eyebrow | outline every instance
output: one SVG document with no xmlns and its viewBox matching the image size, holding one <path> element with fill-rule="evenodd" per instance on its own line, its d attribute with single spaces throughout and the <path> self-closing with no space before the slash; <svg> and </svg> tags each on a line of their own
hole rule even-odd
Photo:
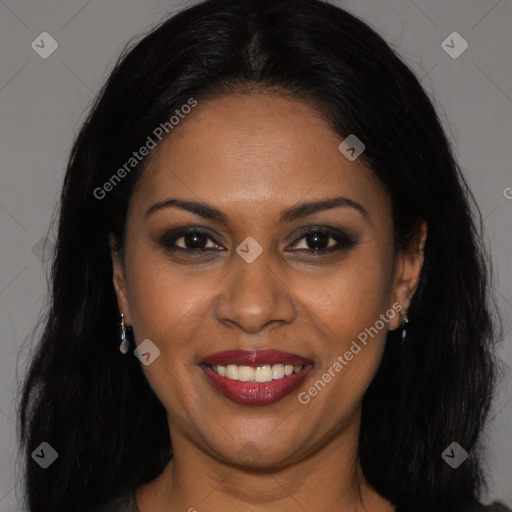
<svg viewBox="0 0 512 512">
<path fill-rule="evenodd" d="M 369 222 L 369 215 L 366 209 L 359 203 L 351 199 L 344 197 L 336 197 L 318 201 L 299 203 L 282 211 L 280 217 L 280 222 L 290 222 L 319 212 L 338 207 L 355 209 L 361 213 L 365 219 Z M 228 224 L 228 219 L 225 213 L 218 209 L 204 202 L 193 201 L 168 198 L 153 205 L 148 209 L 145 215 L 145 220 L 152 214 L 165 208 L 174 207 L 185 210 L 200 216 L 206 219 L 220 222 L 224 224 Z"/>
</svg>

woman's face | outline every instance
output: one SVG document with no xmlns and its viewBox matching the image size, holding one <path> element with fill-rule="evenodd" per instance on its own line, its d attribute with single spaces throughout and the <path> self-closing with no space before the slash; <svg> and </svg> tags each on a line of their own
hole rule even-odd
<svg viewBox="0 0 512 512">
<path fill-rule="evenodd" d="M 144 357 L 152 362 L 142 367 L 154 392 L 166 408 L 175 455 L 191 445 L 210 456 L 227 461 L 258 466 L 282 466 L 306 456 L 357 431 L 362 398 L 380 363 L 387 331 L 400 327 L 399 308 L 406 309 L 416 286 L 422 262 L 421 250 L 393 256 L 391 208 L 387 195 L 360 158 L 351 161 L 337 148 L 343 140 L 306 104 L 270 94 L 234 95 L 199 103 L 155 151 L 132 196 L 127 216 L 124 263 L 114 251 L 114 285 L 127 325 L 132 325 L 137 345 L 148 338 L 161 352 Z M 315 208 L 315 204 L 337 199 L 337 206 Z M 188 209 L 169 200 L 196 204 Z M 298 371 L 289 375 L 291 364 Z"/>
</svg>

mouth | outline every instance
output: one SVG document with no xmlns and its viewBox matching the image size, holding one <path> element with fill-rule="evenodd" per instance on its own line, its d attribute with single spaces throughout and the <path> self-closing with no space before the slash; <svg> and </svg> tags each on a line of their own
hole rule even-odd
<svg viewBox="0 0 512 512">
<path fill-rule="evenodd" d="M 247 405 L 268 405 L 278 402 L 296 390 L 311 370 L 313 365 L 311 361 L 295 354 L 288 353 L 276 350 L 230 350 L 209 355 L 200 365 L 210 384 L 225 397 L 238 404 Z"/>
</svg>

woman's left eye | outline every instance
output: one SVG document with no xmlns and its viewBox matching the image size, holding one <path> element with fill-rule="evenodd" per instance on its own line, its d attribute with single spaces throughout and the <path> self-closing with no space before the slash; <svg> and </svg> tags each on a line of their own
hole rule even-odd
<svg viewBox="0 0 512 512">
<path fill-rule="evenodd" d="M 354 244 L 354 241 L 344 234 L 340 232 L 333 232 L 329 230 L 314 229 L 306 232 L 295 242 L 293 246 L 294 250 L 311 252 L 316 253 L 322 253 L 351 248 Z M 297 245 L 301 245 L 296 242 L 300 241 L 303 240 L 302 245 L 307 246 L 301 248 Z M 329 243 L 330 240 L 336 243 Z M 315 246 L 314 248 L 308 247 L 309 246 Z"/>
</svg>

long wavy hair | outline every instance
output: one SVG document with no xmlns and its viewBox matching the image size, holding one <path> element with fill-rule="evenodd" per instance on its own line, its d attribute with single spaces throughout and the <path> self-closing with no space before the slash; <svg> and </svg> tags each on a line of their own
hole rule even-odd
<svg viewBox="0 0 512 512">
<path fill-rule="evenodd" d="M 356 17 L 339 8 L 319 0 L 209 0 L 185 9 L 163 22 L 125 49 L 99 94 L 73 145 L 62 190 L 55 250 L 51 264 L 50 301 L 44 316 L 19 398 L 19 427 L 28 508 L 33 512 L 75 510 L 93 506 L 122 489 L 155 479 L 173 455 L 165 410 L 150 387 L 136 358 L 119 354 L 119 313 L 112 283 L 112 269 L 108 237 L 113 232 L 122 250 L 127 206 L 134 187 L 150 156 L 145 157 L 101 199 L 95 194 L 163 122 L 190 100 L 273 89 L 313 105 L 342 138 L 354 132 L 367 148 L 361 155 L 391 198 L 395 249 L 406 248 L 413 238 L 420 219 L 427 220 L 428 235 L 420 284 L 410 306 L 407 342 L 401 346 L 396 331 L 389 332 L 382 363 L 363 400 L 359 453 L 364 475 L 375 490 L 394 503 L 414 509 L 442 511 L 468 500 L 477 500 L 485 483 L 481 468 L 481 435 L 496 381 L 494 346 L 500 335 L 480 212 L 464 179 L 434 107 L 416 76 L 380 36 Z M 58 459 L 45 471 L 31 459 L 31 453 L 44 440 L 58 452 Z M 455 440 L 470 456 L 456 471 L 447 465 L 440 454 Z"/>
</svg>

